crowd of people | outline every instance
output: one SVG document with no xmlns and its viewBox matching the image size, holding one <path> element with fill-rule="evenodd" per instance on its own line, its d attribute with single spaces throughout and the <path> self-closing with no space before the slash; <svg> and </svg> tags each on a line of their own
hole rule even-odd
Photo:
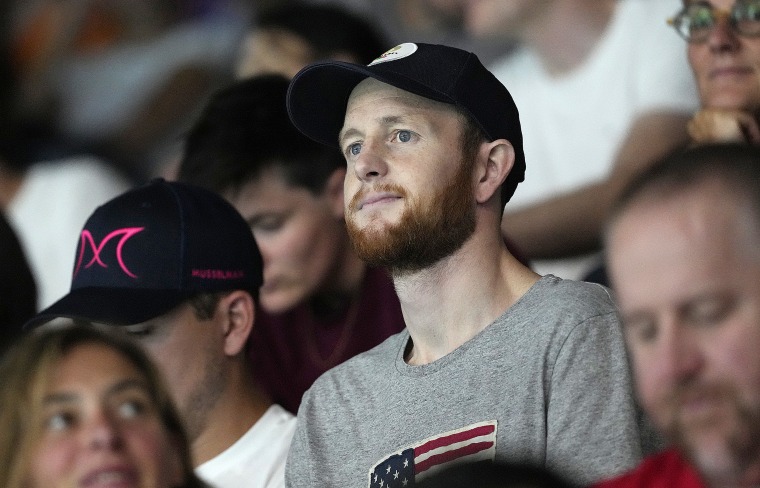
<svg viewBox="0 0 760 488">
<path fill-rule="evenodd" d="M 0 315 L 0 485 L 13 488 L 111 486 L 144 488 L 481 487 L 656 487 L 723 488 L 760 486 L 760 178 L 760 2 L 754 0 L 422 0 L 245 2 L 241 0 L 60 2 L 9 2 L 2 10 L 0 133 L 0 268 L 5 273 Z"/>
</svg>

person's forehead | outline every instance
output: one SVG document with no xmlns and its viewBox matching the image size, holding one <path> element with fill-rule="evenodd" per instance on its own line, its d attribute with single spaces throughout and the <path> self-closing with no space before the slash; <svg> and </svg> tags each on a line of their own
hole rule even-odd
<svg viewBox="0 0 760 488">
<path fill-rule="evenodd" d="M 109 384 L 128 379 L 142 379 L 143 376 L 136 364 L 123 352 L 111 346 L 99 342 L 85 341 L 74 346 L 61 357 L 56 372 L 55 377 L 58 382 L 71 382 L 93 384 Z M 99 368 L 94 369 L 90 368 L 93 363 L 99 364 Z"/>
<path fill-rule="evenodd" d="M 634 233 L 637 229 L 645 233 L 653 228 L 660 228 L 664 231 L 669 230 L 676 230 L 701 233 L 701 238 L 735 228 L 737 223 L 738 209 L 744 201 L 738 195 L 729 193 L 725 182 L 719 179 L 712 178 L 681 188 L 673 188 L 669 186 L 656 186 L 645 191 L 632 200 L 613 223 L 612 227 L 614 235 L 616 227 L 623 227 Z"/>
<path fill-rule="evenodd" d="M 687 279 L 690 272 L 697 273 L 699 269 L 711 269 L 709 275 L 714 277 L 732 266 L 746 269 L 745 263 L 760 262 L 760 255 L 757 251 L 757 233 L 753 233 L 746 219 L 754 219 L 754 212 L 746 208 L 746 201 L 738 195 L 733 199 L 722 181 L 712 180 L 684 189 L 667 191 L 664 187 L 655 194 L 645 194 L 632 202 L 611 224 L 606 241 L 610 270 L 613 280 L 624 286 L 631 275 L 643 270 L 646 264 L 661 262 L 675 265 L 668 273 L 664 271 L 666 267 L 652 267 L 650 279 L 677 281 L 681 279 Z M 678 268 L 678 263 L 687 265 Z"/>
<path fill-rule="evenodd" d="M 704 277 L 701 269 L 708 264 L 704 256 L 693 266 L 686 256 L 696 257 L 699 253 L 690 246 L 689 234 L 682 231 L 676 231 L 675 225 L 681 226 L 684 222 L 674 222 L 674 226 L 668 225 L 666 221 L 675 216 L 668 212 L 657 214 L 634 211 L 624 216 L 617 224 L 607 247 L 609 276 L 616 293 L 616 299 L 621 313 L 626 319 L 643 314 L 651 314 L 663 310 L 677 309 L 695 293 L 695 289 L 701 289 L 706 284 L 701 280 L 694 280 L 695 276 Z"/>
<path fill-rule="evenodd" d="M 365 124 L 379 124 L 385 126 L 391 126 L 398 123 L 409 124 L 420 124 L 435 132 L 439 131 L 455 122 L 460 128 L 464 120 L 461 112 L 454 105 L 429 99 L 368 77 L 360 83 L 353 91 L 347 105 L 344 117 L 344 123 L 339 133 L 339 142 L 342 144 L 346 137 L 362 133 L 366 130 Z"/>
</svg>

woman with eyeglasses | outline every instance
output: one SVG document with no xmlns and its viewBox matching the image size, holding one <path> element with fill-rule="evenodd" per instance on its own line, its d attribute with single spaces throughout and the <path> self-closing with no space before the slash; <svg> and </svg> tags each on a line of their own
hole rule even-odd
<svg viewBox="0 0 760 488">
<path fill-rule="evenodd" d="M 75 326 L 36 330 L 9 351 L 0 369 L 0 486 L 7 488 L 38 488 L 116 486 L 123 488 L 199 488 L 206 486 L 193 474 L 188 444 L 182 425 L 156 370 L 140 349 L 129 341 L 91 327 Z"/>
<path fill-rule="evenodd" d="M 688 58 L 697 83 L 702 107 L 695 115 L 688 125 L 689 134 L 696 143 L 733 141 L 760 144 L 760 0 L 724 0 L 694 1 L 685 0 L 683 8 L 668 22 L 688 44 L 687 48 Z"/>
</svg>

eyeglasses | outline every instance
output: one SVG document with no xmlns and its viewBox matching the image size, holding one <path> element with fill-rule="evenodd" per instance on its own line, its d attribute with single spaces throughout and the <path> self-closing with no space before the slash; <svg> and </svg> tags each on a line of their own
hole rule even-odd
<svg viewBox="0 0 760 488">
<path fill-rule="evenodd" d="M 707 1 L 701 1 L 688 4 L 677 14 L 672 18 L 668 19 L 667 23 L 675 28 L 678 34 L 689 43 L 702 43 L 707 40 L 712 30 L 721 21 L 728 20 L 729 25 L 735 33 L 747 37 L 760 37 L 760 0 L 738 0 L 729 11 L 713 8 Z"/>
</svg>

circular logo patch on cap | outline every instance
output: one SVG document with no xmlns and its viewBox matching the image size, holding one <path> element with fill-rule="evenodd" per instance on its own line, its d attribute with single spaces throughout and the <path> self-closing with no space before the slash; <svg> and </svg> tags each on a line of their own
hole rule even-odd
<svg viewBox="0 0 760 488">
<path fill-rule="evenodd" d="M 404 58 L 409 56 L 415 52 L 419 47 L 413 43 L 403 43 L 387 51 L 371 62 L 368 66 L 372 66 L 378 64 Z"/>
</svg>

